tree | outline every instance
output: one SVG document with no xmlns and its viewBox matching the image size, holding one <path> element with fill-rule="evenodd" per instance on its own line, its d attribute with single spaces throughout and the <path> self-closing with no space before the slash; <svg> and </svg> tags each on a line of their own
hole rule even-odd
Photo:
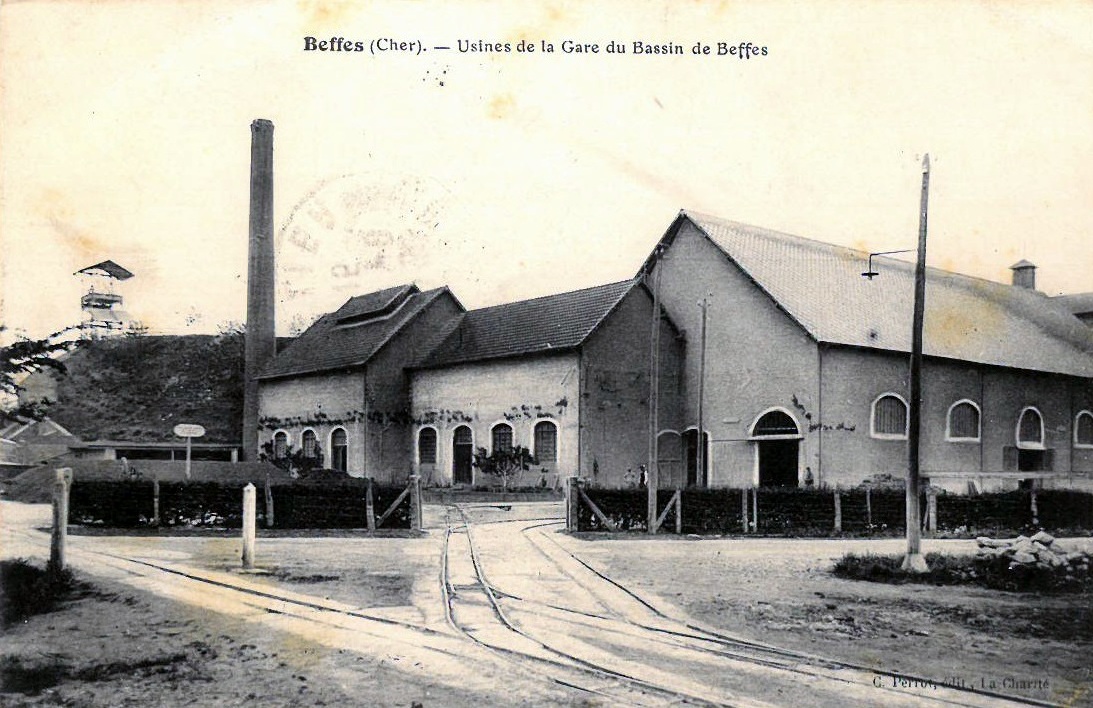
<svg viewBox="0 0 1093 708">
<path fill-rule="evenodd" d="M 522 471 L 528 471 L 531 465 L 539 463 L 527 448 L 516 446 L 514 447 L 495 450 L 492 454 L 487 454 L 486 448 L 478 448 L 474 454 L 472 462 L 473 466 L 486 473 L 500 478 L 503 490 L 507 491 L 509 480 L 517 475 Z"/>
<path fill-rule="evenodd" d="M 0 422 L 25 422 L 44 418 L 50 401 L 18 401 L 19 395 L 25 388 L 20 384 L 27 376 L 39 371 L 50 370 L 59 375 L 64 375 L 66 370 L 63 362 L 57 357 L 73 346 L 73 342 L 63 337 L 74 328 L 70 327 L 40 339 L 31 339 L 16 333 L 14 341 L 0 348 L 0 392 L 7 401 L 0 408 Z M 0 323 L 0 335 L 8 329 Z"/>
<path fill-rule="evenodd" d="M 315 444 L 312 456 L 305 456 L 302 449 L 294 450 L 291 444 L 286 445 L 284 455 L 280 457 L 275 455 L 273 440 L 263 443 L 261 447 L 262 451 L 259 456 L 260 461 L 267 461 L 279 468 L 288 472 L 294 478 L 305 476 L 314 471 L 323 469 L 323 457 L 322 450 Z"/>
</svg>

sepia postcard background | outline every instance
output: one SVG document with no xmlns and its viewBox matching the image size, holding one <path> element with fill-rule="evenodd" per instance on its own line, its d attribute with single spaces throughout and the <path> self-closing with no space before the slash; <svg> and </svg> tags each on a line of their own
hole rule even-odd
<svg viewBox="0 0 1093 708">
<path fill-rule="evenodd" d="M 74 2 L 29 0 L 0 5 L 0 221 L 3 323 L 38 336 L 78 320 L 80 284 L 72 272 L 109 257 L 137 274 L 125 287 L 126 309 L 156 333 L 210 332 L 244 316 L 250 122 L 259 117 L 275 122 L 275 219 L 279 234 L 279 331 L 283 334 L 359 293 L 413 280 L 424 288 L 447 284 L 469 308 L 630 278 L 680 208 L 873 251 L 914 247 L 922 153 L 933 160 L 929 248 L 931 264 L 1008 282 L 1008 266 L 1023 257 L 1037 264 L 1040 288 L 1051 294 L 1092 289 L 1093 177 L 1093 4 L 1086 2 L 478 2 Z M 307 38 L 363 43 L 364 51 L 306 51 Z M 682 46 L 684 55 L 634 54 L 634 43 Z M 371 51 L 377 39 L 408 43 L 412 51 Z M 509 44 L 510 52 L 459 51 L 479 42 Z M 564 53 L 565 41 L 598 45 L 599 52 Z M 767 53 L 739 58 L 739 45 L 749 43 Z M 534 53 L 516 51 L 521 39 L 537 46 Z M 605 52 L 610 41 L 627 48 L 625 54 Z M 708 56 L 691 52 L 696 43 L 711 47 Z M 302 249 L 292 231 L 312 238 Z M 718 43 L 738 52 L 718 56 Z"/>
</svg>

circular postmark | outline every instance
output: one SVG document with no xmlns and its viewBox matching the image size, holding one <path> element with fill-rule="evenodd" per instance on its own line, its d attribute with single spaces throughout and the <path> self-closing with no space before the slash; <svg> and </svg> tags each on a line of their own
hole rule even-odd
<svg viewBox="0 0 1093 708">
<path fill-rule="evenodd" d="M 420 279 L 422 265 L 442 246 L 441 223 L 449 201 L 449 193 L 434 180 L 399 174 L 365 173 L 343 175 L 323 180 L 298 201 L 279 230 L 276 239 L 278 332 L 298 333 L 320 315 L 333 310 L 352 296 Z"/>
</svg>

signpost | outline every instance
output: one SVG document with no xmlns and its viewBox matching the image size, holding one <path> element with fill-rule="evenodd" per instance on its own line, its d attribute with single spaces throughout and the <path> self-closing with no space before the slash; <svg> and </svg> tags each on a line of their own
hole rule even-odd
<svg viewBox="0 0 1093 708">
<path fill-rule="evenodd" d="M 186 459 L 185 476 L 188 481 L 191 475 L 191 449 L 192 439 L 204 436 L 206 431 L 202 425 L 182 423 L 175 426 L 173 431 L 176 436 L 186 438 L 187 442 L 186 451 Z"/>
</svg>

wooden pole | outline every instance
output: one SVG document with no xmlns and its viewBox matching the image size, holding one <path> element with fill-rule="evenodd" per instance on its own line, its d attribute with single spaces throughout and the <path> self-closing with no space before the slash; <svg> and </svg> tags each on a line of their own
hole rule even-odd
<svg viewBox="0 0 1093 708">
<path fill-rule="evenodd" d="M 191 452 L 192 438 L 188 436 L 186 439 L 186 453 L 185 476 L 186 481 L 191 479 Z"/>
<path fill-rule="evenodd" d="M 418 531 L 422 530 L 422 525 L 421 479 L 419 475 L 414 474 L 409 476 L 411 501 L 411 528 Z"/>
<path fill-rule="evenodd" d="M 267 473 L 264 484 L 265 506 L 265 521 L 267 528 L 273 528 L 275 523 L 274 512 L 274 503 L 269 474 Z"/>
<path fill-rule="evenodd" d="M 56 580 L 65 569 L 66 562 L 67 529 L 69 505 L 69 496 L 72 477 L 72 468 L 58 468 L 55 472 L 55 479 L 53 488 L 52 507 L 53 512 L 50 557 L 49 563 L 47 567 L 49 576 Z"/>
<path fill-rule="evenodd" d="M 675 533 L 678 535 L 682 533 L 682 490 L 677 487 L 675 498 Z"/>
<path fill-rule="evenodd" d="M 369 477 L 366 480 L 365 500 L 366 508 L 366 522 L 368 530 L 373 531 L 376 529 L 376 523 L 374 503 L 373 482 L 373 478 Z"/>
<path fill-rule="evenodd" d="M 660 339 L 661 317 L 659 296 L 661 272 L 662 268 L 656 260 L 660 256 L 659 250 L 653 255 L 655 271 L 653 282 L 653 308 L 650 359 L 650 394 L 648 457 L 646 478 L 647 496 L 647 530 L 651 535 L 656 533 L 656 520 L 658 516 L 657 492 L 659 488 L 658 447 L 659 415 L 659 397 Z M 576 517 L 574 517 L 574 530 L 576 530 Z"/>
<path fill-rule="evenodd" d="M 252 483 L 248 483 L 243 490 L 243 508 L 242 531 L 243 540 L 242 561 L 242 569 L 249 570 L 254 569 L 254 559 L 256 532 L 256 488 Z"/>
<path fill-rule="evenodd" d="M 927 222 L 930 166 L 928 153 L 923 159 L 919 234 L 915 275 L 912 342 L 910 365 L 910 392 L 908 434 L 908 474 L 906 488 L 906 523 L 907 551 L 902 564 L 904 570 L 914 573 L 928 573 L 928 566 L 921 552 L 920 507 L 919 493 L 920 483 L 920 452 L 923 340 L 926 268 Z"/>
<path fill-rule="evenodd" d="M 153 479 L 153 511 L 152 526 L 159 526 L 160 522 L 160 485 L 158 479 Z"/>
<path fill-rule="evenodd" d="M 866 508 L 867 522 L 867 526 L 870 527 L 872 526 L 872 519 L 871 496 L 871 489 L 867 487 L 865 491 Z"/>
<path fill-rule="evenodd" d="M 707 487 L 706 472 L 706 448 L 704 430 L 704 395 L 707 341 L 707 329 L 708 299 L 704 298 L 698 306 L 702 309 L 700 335 L 700 353 L 697 422 L 698 428 L 697 433 L 696 456 L 696 486 Z"/>
<path fill-rule="evenodd" d="M 757 488 L 753 487 L 751 489 L 752 511 L 752 517 L 751 526 L 752 532 L 758 532 L 758 513 L 757 492 Z"/>
<path fill-rule="evenodd" d="M 567 530 L 571 532 L 575 532 L 579 530 L 579 512 L 578 508 L 579 502 L 578 494 L 579 480 L 576 476 L 567 477 L 566 494 L 566 506 L 567 512 L 566 516 Z"/>
<path fill-rule="evenodd" d="M 748 503 L 748 489 L 741 489 L 741 518 L 743 530 L 744 533 L 748 533 L 750 528 L 749 524 Z"/>
<path fill-rule="evenodd" d="M 927 497 L 927 525 L 926 529 L 931 535 L 937 532 L 937 518 L 938 517 L 937 508 L 938 499 L 936 490 L 932 488 L 928 488 L 926 493 Z"/>
<path fill-rule="evenodd" d="M 842 519 L 841 496 L 837 489 L 834 493 L 834 531 L 842 531 Z"/>
</svg>

